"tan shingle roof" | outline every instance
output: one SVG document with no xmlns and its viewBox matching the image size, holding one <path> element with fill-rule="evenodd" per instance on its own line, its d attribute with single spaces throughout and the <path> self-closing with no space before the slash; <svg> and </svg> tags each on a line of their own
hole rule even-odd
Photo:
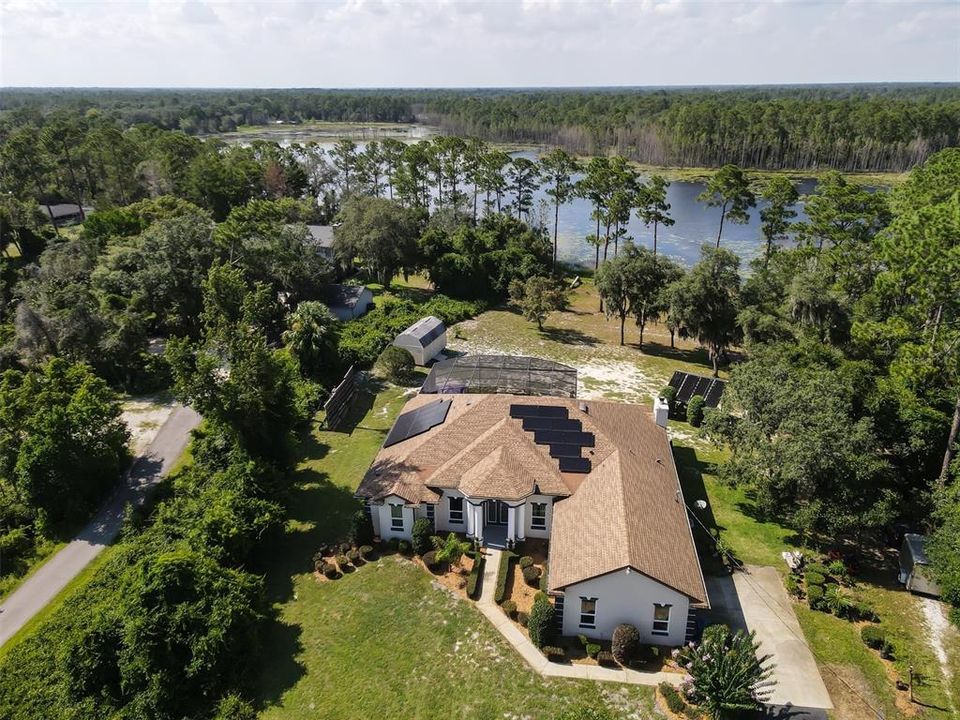
<svg viewBox="0 0 960 720">
<path fill-rule="evenodd" d="M 550 587 L 551 591 L 628 566 L 702 603 L 707 598 L 683 501 L 666 431 L 656 426 L 643 406 L 590 400 L 585 414 L 580 408 L 580 400 L 565 398 L 466 394 L 447 396 L 453 401 L 445 422 L 424 433 L 381 449 L 356 493 L 378 501 L 394 494 L 413 504 L 438 502 L 440 496 L 431 488 L 456 488 L 473 497 L 519 500 L 536 492 L 561 498 L 555 505 L 550 544 Z M 523 431 L 521 421 L 508 417 L 511 403 L 564 406 L 596 438 L 595 447 L 582 449 L 593 465 L 588 474 L 561 473 L 547 447 L 534 444 L 532 433 Z M 416 395 L 404 406 L 403 413 L 436 401 L 436 395 Z"/>
</svg>

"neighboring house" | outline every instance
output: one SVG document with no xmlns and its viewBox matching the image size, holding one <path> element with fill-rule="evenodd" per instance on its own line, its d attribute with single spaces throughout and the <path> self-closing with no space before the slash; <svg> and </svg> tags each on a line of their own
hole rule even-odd
<svg viewBox="0 0 960 720">
<path fill-rule="evenodd" d="M 423 366 L 441 354 L 446 345 L 446 330 L 442 321 L 434 316 L 426 316 L 413 324 L 397 336 L 392 345 L 408 350 L 413 357 L 416 365 Z"/>
<path fill-rule="evenodd" d="M 675 404 L 680 410 L 684 410 L 692 396 L 699 395 L 704 398 L 705 406 L 711 408 L 719 407 L 725 387 L 726 381 L 711 377 L 706 377 L 675 370 L 668 384 L 676 390 Z"/>
<path fill-rule="evenodd" d="M 374 305 L 373 296 L 369 289 L 361 285 L 329 284 L 325 294 L 325 301 L 332 314 L 340 321 L 345 321 L 362 316 Z"/>
<path fill-rule="evenodd" d="M 907 533 L 904 537 L 899 555 L 900 571 L 898 581 L 906 586 L 909 591 L 937 597 L 941 594 L 940 588 L 931 577 L 929 568 L 930 562 L 925 552 L 926 536 L 917 534 Z"/>
<path fill-rule="evenodd" d="M 311 246 L 315 248 L 320 255 L 332 263 L 334 261 L 333 244 L 333 233 L 334 227 L 330 225 L 307 225 L 310 236 L 308 240 Z"/>
<path fill-rule="evenodd" d="M 690 608 L 709 604 L 667 433 L 653 422 L 646 407 L 622 403 L 502 394 L 418 395 L 409 400 L 355 494 L 365 500 L 380 538 L 411 539 L 412 523 L 421 516 L 432 520 L 437 533 L 456 531 L 489 546 L 509 547 L 527 538 L 549 539 L 548 588 L 562 617 L 563 634 L 609 639 L 618 623 L 631 623 L 639 629 L 643 642 L 677 647 L 687 639 Z"/>
<path fill-rule="evenodd" d="M 58 226 L 70 225 L 81 222 L 87 214 L 93 212 L 93 208 L 82 208 L 79 205 L 67 203 L 49 205 L 44 207 L 46 210 L 49 206 L 49 213 L 54 224 Z"/>
</svg>

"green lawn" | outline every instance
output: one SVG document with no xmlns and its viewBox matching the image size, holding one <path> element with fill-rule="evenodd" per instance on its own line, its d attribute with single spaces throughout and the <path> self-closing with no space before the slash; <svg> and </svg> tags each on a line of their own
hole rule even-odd
<svg viewBox="0 0 960 720">
<path fill-rule="evenodd" d="M 262 671 L 254 690 L 264 706 L 263 718 L 317 718 L 366 720 L 373 717 L 425 718 L 553 718 L 568 704 L 610 708 L 623 717 L 652 718 L 650 688 L 545 679 L 530 670 L 470 603 L 434 586 L 428 573 L 396 556 L 387 556 L 331 583 L 314 579 L 310 557 L 319 543 L 341 538 L 357 505 L 351 494 L 405 400 L 406 390 L 375 386 L 361 395 L 356 408 L 339 431 L 330 432 L 316 425 L 303 438 L 289 525 L 279 544 L 265 549 L 268 589 L 278 615 L 266 632 Z"/>
</svg>

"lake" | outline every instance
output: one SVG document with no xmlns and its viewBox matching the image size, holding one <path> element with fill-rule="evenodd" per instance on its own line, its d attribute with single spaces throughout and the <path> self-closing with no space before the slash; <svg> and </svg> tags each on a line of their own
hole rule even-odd
<svg viewBox="0 0 960 720">
<path fill-rule="evenodd" d="M 675 224 L 670 227 L 658 227 L 658 252 L 668 256 L 688 267 L 698 260 L 702 243 L 715 244 L 720 218 L 720 209 L 699 203 L 696 198 L 704 189 L 704 182 L 674 181 L 668 188 L 667 197 Z M 593 267 L 595 249 L 585 241 L 585 236 L 594 234 L 596 226 L 590 215 L 593 208 L 587 199 L 577 198 L 560 208 L 558 227 L 558 256 L 564 262 Z M 758 200 L 757 207 L 751 210 L 749 222 L 743 225 L 725 222 L 721 246 L 734 251 L 742 259 L 742 269 L 746 271 L 749 261 L 762 254 L 764 247 L 760 226 L 759 212 L 766 204 Z M 225 135 L 221 138 L 233 142 L 249 143 L 251 136 L 288 145 L 292 142 L 305 143 L 312 140 L 328 151 L 336 142 L 330 138 L 334 132 L 291 126 L 258 133 Z M 436 134 L 431 129 L 418 126 L 403 126 L 392 131 L 384 128 L 364 128 L 363 132 L 350 134 L 361 150 L 370 139 L 389 136 L 410 140 L 426 138 Z M 633 215 L 626 231 L 636 244 L 652 248 L 652 231 Z M 547 203 L 544 213 L 552 236 L 553 208 L 549 195 L 542 188 L 534 196 L 534 212 L 543 203 Z M 806 179 L 798 182 L 798 192 L 808 195 L 816 186 L 816 179 Z M 521 151 L 510 154 L 536 160 L 539 155 L 533 151 Z M 806 219 L 800 203 L 796 220 Z"/>
</svg>

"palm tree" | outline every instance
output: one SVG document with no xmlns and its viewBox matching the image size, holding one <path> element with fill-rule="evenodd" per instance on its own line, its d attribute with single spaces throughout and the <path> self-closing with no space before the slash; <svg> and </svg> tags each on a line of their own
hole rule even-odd
<svg viewBox="0 0 960 720">
<path fill-rule="evenodd" d="M 336 321 L 325 304 L 317 301 L 306 301 L 299 304 L 288 320 L 288 329 L 283 332 L 282 337 L 283 342 L 299 360 L 302 372 L 311 377 L 317 373 L 323 356 L 329 350 Z"/>
<path fill-rule="evenodd" d="M 460 540 L 456 533 L 450 532 L 446 538 L 435 536 L 431 538 L 433 544 L 436 550 L 436 558 L 439 563 L 447 563 L 454 566 L 458 565 L 463 555 L 469 551 L 471 546 L 470 542 Z"/>
</svg>

